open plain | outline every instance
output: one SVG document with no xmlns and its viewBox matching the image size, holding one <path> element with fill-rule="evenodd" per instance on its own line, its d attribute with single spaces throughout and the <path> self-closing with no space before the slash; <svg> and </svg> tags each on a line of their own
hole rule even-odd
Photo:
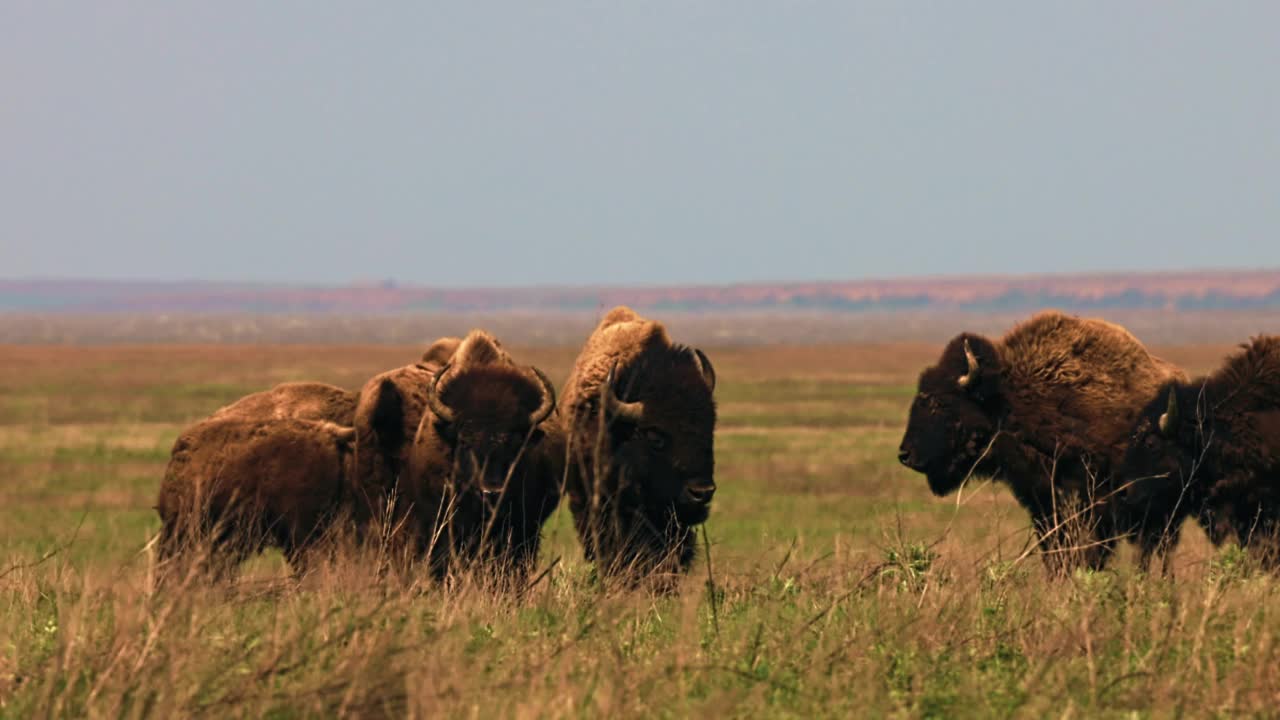
<svg viewBox="0 0 1280 720">
<path fill-rule="evenodd" d="M 1280 585 L 1233 548 L 1213 549 L 1198 530 L 1188 527 L 1170 578 L 1140 574 L 1128 549 L 1109 570 L 1050 581 L 1034 551 L 1025 515 L 999 485 L 971 482 L 958 497 L 933 498 L 923 479 L 898 465 L 896 452 L 918 369 L 934 360 L 939 344 L 891 344 L 704 347 L 718 374 L 717 496 L 696 567 L 673 596 L 601 592 L 580 552 L 564 507 L 548 522 L 537 578 L 523 597 L 496 596 L 461 583 L 447 591 L 426 582 L 382 581 L 363 558 L 341 558 L 296 581 L 276 554 L 249 563 L 236 582 L 213 586 L 187 582 L 155 589 L 147 544 L 159 525 L 151 506 L 172 442 L 182 427 L 242 395 L 287 380 L 316 379 L 355 389 L 373 373 L 414 360 L 422 346 L 228 345 L 0 346 L 0 717 L 311 716 L 594 717 L 738 716 L 1075 717 L 1272 714 L 1280 697 Z M 1159 345 L 1153 350 L 1195 374 L 1215 366 L 1229 345 Z M 516 358 L 539 365 L 559 385 L 577 347 L 515 347 Z"/>
</svg>

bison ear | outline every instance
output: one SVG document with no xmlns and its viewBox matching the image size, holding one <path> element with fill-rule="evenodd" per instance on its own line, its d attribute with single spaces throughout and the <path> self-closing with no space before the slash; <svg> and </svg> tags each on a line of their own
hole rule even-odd
<svg viewBox="0 0 1280 720">
<path fill-rule="evenodd" d="M 377 388 L 373 411 L 370 418 L 371 428 L 378 438 L 378 443 L 384 448 L 398 448 L 404 444 L 404 400 L 399 390 L 391 380 L 384 378 Z"/>
</svg>

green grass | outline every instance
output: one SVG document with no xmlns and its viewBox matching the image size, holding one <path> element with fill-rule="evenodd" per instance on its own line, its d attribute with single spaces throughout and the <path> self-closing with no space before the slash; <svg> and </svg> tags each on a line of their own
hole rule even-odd
<svg viewBox="0 0 1280 720">
<path fill-rule="evenodd" d="M 733 362 L 755 379 L 739 384 L 721 369 L 716 502 L 706 530 L 711 545 L 673 596 L 601 591 L 585 563 L 563 508 L 546 526 L 542 567 L 560 561 L 534 590 L 519 600 L 474 589 L 378 579 L 361 558 L 341 561 L 295 583 L 277 555 L 251 562 L 234 585 L 169 587 L 152 595 L 145 543 L 159 525 L 151 508 L 170 445 L 183 425 L 244 393 L 287 379 L 332 379 L 313 369 L 328 361 L 350 368 L 347 386 L 380 369 L 359 357 L 246 361 L 233 369 L 215 359 L 205 366 L 173 362 L 165 347 L 122 360 L 108 356 L 26 369 L 33 383 L 11 373 L 0 414 L 0 718 L 91 716 L 329 717 L 333 716 L 618 717 L 1143 717 L 1271 714 L 1280 680 L 1280 588 L 1238 551 L 1215 552 L 1190 527 L 1171 579 L 1142 576 L 1126 554 L 1111 570 L 1051 582 L 1027 548 L 1026 518 L 999 487 L 978 484 L 957 500 L 932 498 L 920 477 L 901 468 L 894 458 L 916 368 L 905 367 L 896 382 L 864 385 L 845 380 L 796 376 L 774 366 L 753 367 L 751 353 L 738 351 Z"/>
</svg>

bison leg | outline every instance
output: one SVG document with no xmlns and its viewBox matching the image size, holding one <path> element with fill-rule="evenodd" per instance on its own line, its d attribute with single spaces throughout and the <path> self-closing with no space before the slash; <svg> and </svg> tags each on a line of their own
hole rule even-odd
<svg viewBox="0 0 1280 720">
<path fill-rule="evenodd" d="M 324 518 L 317 518 L 305 523 L 300 527 L 287 527 L 283 522 L 273 525 L 274 543 L 281 551 L 295 579 L 300 579 L 317 566 L 327 561 L 331 563 L 336 560 L 337 540 L 333 535 L 337 529 Z"/>
<path fill-rule="evenodd" d="M 173 579 L 186 576 L 190 571 L 187 555 L 184 553 L 186 541 L 178 518 L 172 516 L 163 519 L 162 527 L 156 542 L 156 586 L 162 586 Z"/>
<path fill-rule="evenodd" d="M 1082 515 L 1065 523 L 1050 515 L 1033 514 L 1033 523 L 1044 563 L 1050 574 L 1056 576 L 1068 575 L 1078 568 L 1097 570 L 1104 569 L 1114 551 L 1116 540 L 1107 530 L 1108 524 L 1098 522 L 1098 517 L 1091 515 Z"/>
<path fill-rule="evenodd" d="M 196 573 L 206 579 L 224 579 L 231 576 L 243 554 L 238 553 L 237 538 L 225 517 L 216 521 L 204 514 L 180 513 L 164 519 L 157 544 L 158 575 L 162 584 L 175 578 L 180 580 Z"/>
<path fill-rule="evenodd" d="M 1269 508 L 1259 506 L 1254 516 L 1249 523 L 1247 532 L 1240 532 L 1240 536 L 1247 538 L 1246 545 L 1249 553 L 1255 560 L 1260 568 L 1273 573 L 1280 570 L 1280 525 Z M 1245 525 L 1243 518 L 1239 525 Z"/>
<path fill-rule="evenodd" d="M 179 554 L 181 539 L 179 533 L 179 524 L 176 518 L 171 517 L 163 520 L 156 546 L 158 562 L 163 563 L 169 562 Z"/>
<path fill-rule="evenodd" d="M 1158 529 L 1139 528 L 1136 532 L 1136 540 L 1139 547 L 1139 569 L 1144 573 L 1149 573 L 1152 559 L 1158 555 L 1161 559 L 1161 576 L 1172 577 L 1172 561 L 1173 551 L 1180 539 L 1181 527 L 1184 516 L 1180 515 L 1176 518 L 1170 518 L 1161 522 Z"/>
<path fill-rule="evenodd" d="M 206 554 L 207 570 L 211 579 L 217 582 L 229 582 L 235 579 L 242 563 L 263 546 L 261 535 L 232 521 L 220 523 L 210 534 L 208 542 L 203 550 Z"/>
<path fill-rule="evenodd" d="M 1061 548 L 1062 542 L 1054 519 L 1050 513 L 1036 512 L 1033 508 L 1032 517 L 1033 525 L 1037 540 L 1046 569 L 1052 577 L 1068 574 L 1065 564 L 1065 559 Z"/>
</svg>

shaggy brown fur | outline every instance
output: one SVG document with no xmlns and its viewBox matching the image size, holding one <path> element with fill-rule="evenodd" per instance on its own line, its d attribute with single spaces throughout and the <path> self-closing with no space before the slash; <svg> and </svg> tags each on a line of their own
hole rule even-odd
<svg viewBox="0 0 1280 720">
<path fill-rule="evenodd" d="M 418 552 L 429 559 L 433 575 L 443 577 L 459 565 L 474 566 L 477 561 L 489 563 L 516 586 L 535 561 L 540 544 L 541 526 L 559 503 L 559 479 L 553 458 L 559 446 L 546 423 L 555 405 L 554 391 L 534 370 L 517 367 L 493 337 L 477 329 L 463 340 L 439 377 L 434 400 L 429 386 L 422 417 L 409 452 L 400 485 L 412 510 L 410 521 L 418 539 Z"/>
<path fill-rule="evenodd" d="M 1151 355 L 1126 329 L 1101 320 L 1076 318 L 1052 311 L 1035 315 L 996 341 L 965 333 L 949 342 L 938 364 L 923 370 L 900 451 L 900 460 L 909 467 L 925 474 L 934 493 L 942 496 L 958 488 L 970 474 L 998 478 L 1008 484 L 1019 501 L 1030 513 L 1051 570 L 1065 570 L 1081 562 L 1096 568 L 1104 565 L 1112 550 L 1116 535 L 1129 531 L 1116 525 L 1114 487 L 1109 481 L 1110 466 L 1121 459 L 1133 421 L 1154 390 L 1171 379 L 1182 377 L 1180 369 Z"/>
<path fill-rule="evenodd" d="M 1149 396 L 1149 402 L 1134 424 L 1133 438 L 1119 475 L 1135 484 L 1127 500 L 1128 509 L 1137 518 L 1144 533 L 1174 543 L 1183 520 L 1194 512 L 1215 544 L 1232 539 L 1258 553 L 1269 566 L 1280 563 L 1280 336 L 1259 336 L 1225 361 L 1223 367 L 1211 375 L 1189 382 L 1173 382 Z"/>
<path fill-rule="evenodd" d="M 214 412 L 211 418 L 236 417 L 258 419 L 279 418 L 295 418 L 305 420 L 326 421 L 350 427 L 354 415 L 357 399 L 355 394 L 333 385 L 311 382 L 291 382 L 280 384 L 269 390 L 250 394 Z"/>
<path fill-rule="evenodd" d="M 296 571 L 302 570 L 307 552 L 315 546 L 350 495 L 354 430 L 329 423 L 287 417 L 258 419 L 229 415 L 207 419 L 187 429 L 176 439 L 155 506 L 163 524 L 159 544 L 161 558 L 167 560 L 207 551 L 215 569 L 230 570 L 249 554 L 267 547 L 280 547 Z"/>
<path fill-rule="evenodd" d="M 397 493 L 396 479 L 403 470 L 409 448 L 424 413 L 428 389 L 439 369 L 452 357 L 460 342 L 459 338 L 445 337 L 437 340 L 426 350 L 419 362 L 381 373 L 368 380 L 360 391 L 352 423 L 356 431 L 357 476 L 360 482 L 363 505 L 371 516 L 381 517 L 385 509 L 383 504 Z"/>
<path fill-rule="evenodd" d="M 568 448 L 566 486 L 576 528 L 587 557 L 604 576 L 621 576 L 635 580 L 654 573 L 671 580 L 690 566 L 696 550 L 693 528 L 706 520 L 714 487 L 715 374 L 702 352 L 672 343 L 662 324 L 642 318 L 628 308 L 618 307 L 608 313 L 587 341 L 564 388 L 560 417 Z"/>
</svg>

